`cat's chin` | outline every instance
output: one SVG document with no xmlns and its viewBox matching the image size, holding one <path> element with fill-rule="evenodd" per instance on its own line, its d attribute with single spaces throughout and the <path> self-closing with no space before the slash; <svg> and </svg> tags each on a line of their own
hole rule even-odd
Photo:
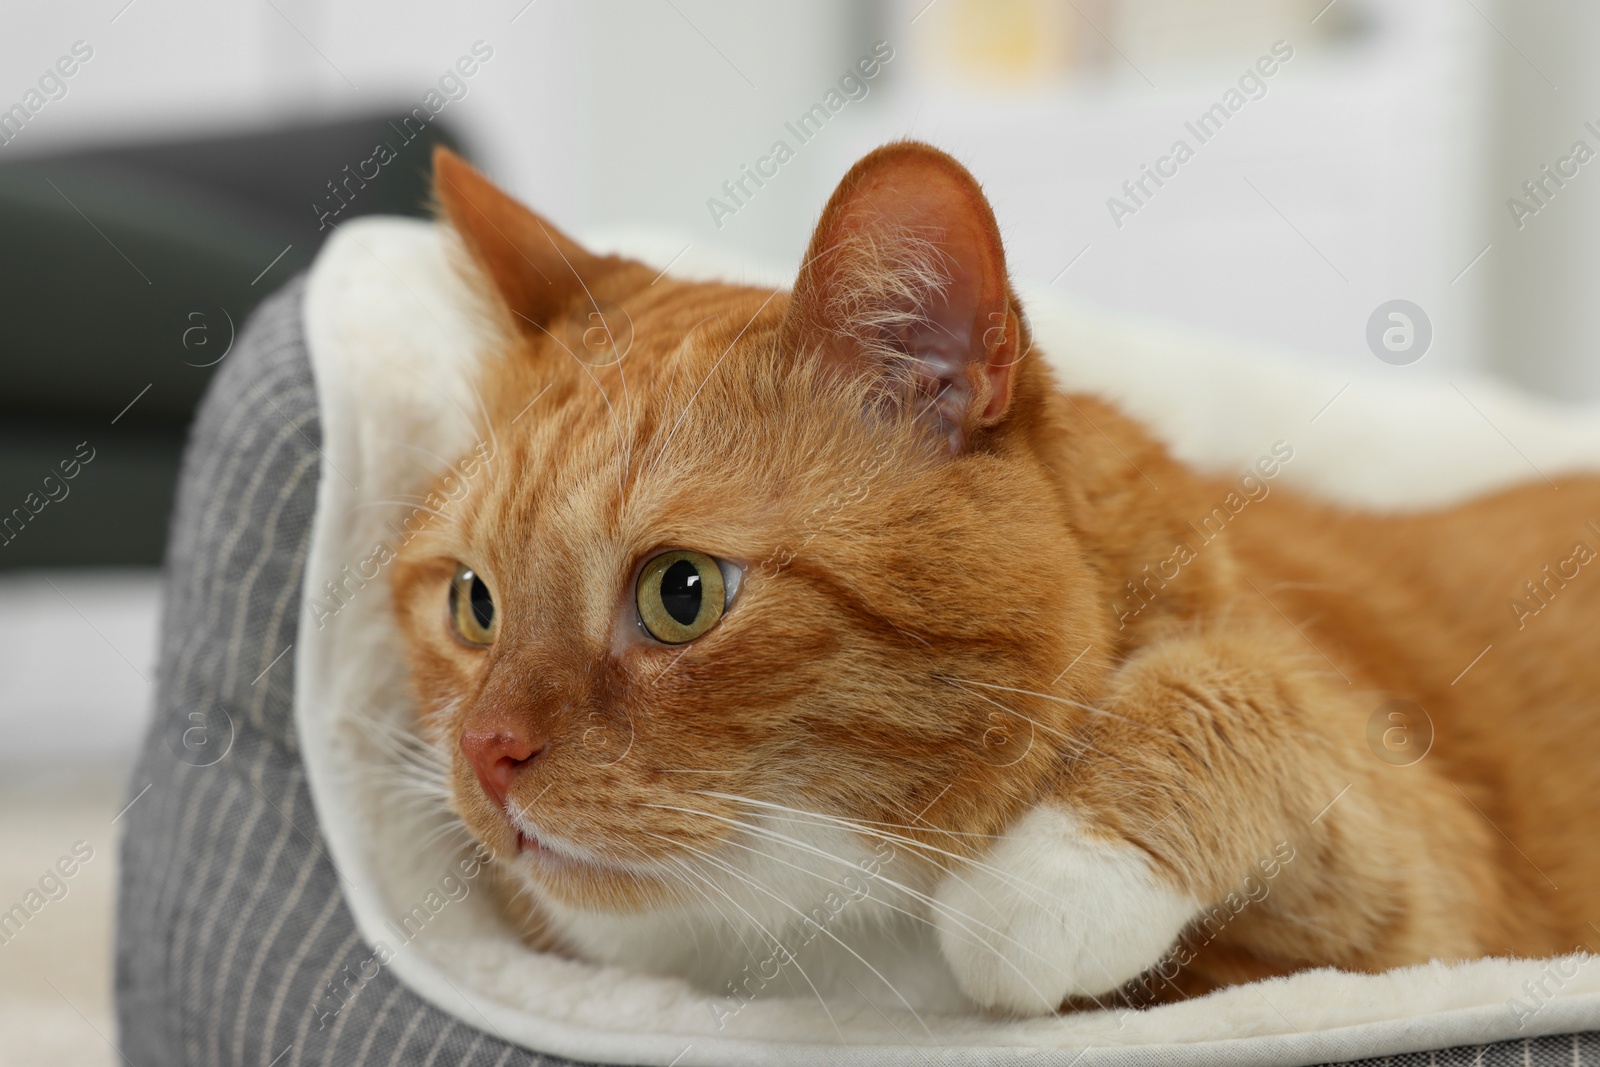
<svg viewBox="0 0 1600 1067">
<path fill-rule="evenodd" d="M 533 872 L 544 870 L 549 871 L 573 872 L 583 870 L 598 871 L 596 866 L 566 854 L 541 842 L 538 838 L 518 829 L 515 830 L 517 858 L 521 865 Z"/>
<path fill-rule="evenodd" d="M 519 832 L 517 839 L 517 852 L 504 858 L 503 863 L 516 880 L 539 899 L 561 901 L 572 907 L 591 907 L 593 901 L 608 896 L 612 886 L 626 879 L 626 873 L 620 869 L 590 862 L 564 854 Z"/>
</svg>

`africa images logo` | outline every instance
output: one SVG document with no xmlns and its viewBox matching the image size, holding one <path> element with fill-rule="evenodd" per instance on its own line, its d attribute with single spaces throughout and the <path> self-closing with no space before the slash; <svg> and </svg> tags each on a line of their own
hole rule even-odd
<svg viewBox="0 0 1600 1067">
<path fill-rule="evenodd" d="M 785 122 L 784 127 L 794 138 L 797 146 L 803 146 L 816 137 L 827 122 L 850 102 L 865 99 L 870 91 L 870 83 L 895 56 L 894 48 L 885 41 L 877 41 L 870 55 L 863 56 L 839 78 L 836 87 L 830 87 L 821 100 L 802 113 L 794 122 Z M 742 164 L 738 176 L 723 183 L 722 192 L 726 198 L 712 197 L 707 199 L 706 206 L 717 229 L 723 228 L 725 217 L 737 214 L 753 197 L 752 182 L 757 190 L 764 187 L 766 181 L 777 177 L 782 166 L 795 158 L 796 148 L 780 137 L 770 147 L 768 153 L 755 160 L 754 165 Z"/>
<path fill-rule="evenodd" d="M 86 40 L 78 40 L 70 46 L 70 55 L 62 55 L 37 78 L 37 88 L 31 87 L 24 93 L 21 101 L 0 112 L 0 145 L 7 145 L 20 134 L 26 124 L 50 102 L 62 99 L 68 94 L 69 88 L 66 80 L 78 73 L 80 66 L 87 63 L 94 55 L 94 48 Z"/>
<path fill-rule="evenodd" d="M 425 127 L 451 102 L 463 100 L 471 89 L 468 82 L 494 55 L 493 47 L 480 39 L 471 45 L 470 55 L 463 55 L 437 79 L 437 88 L 430 88 L 419 105 L 414 106 L 398 127 L 390 124 L 399 136 L 399 148 L 403 148 L 421 135 Z M 343 178 L 337 181 L 329 180 L 326 184 L 329 194 L 310 205 L 319 222 L 318 231 L 326 229 L 368 183 L 380 177 L 383 167 L 398 158 L 398 148 L 387 140 L 376 144 L 372 155 L 356 164 L 354 170 L 348 163 L 342 168 Z"/>
<path fill-rule="evenodd" d="M 1121 230 L 1126 217 L 1137 214 L 1166 182 L 1176 177 L 1181 167 L 1195 157 L 1199 146 L 1204 145 L 1220 133 L 1224 125 L 1250 101 L 1264 98 L 1268 92 L 1268 82 L 1295 54 L 1292 46 L 1284 40 L 1273 42 L 1269 55 L 1263 55 L 1237 79 L 1237 87 L 1229 87 L 1218 102 L 1214 103 L 1192 121 L 1186 121 L 1183 126 L 1195 139 L 1195 145 L 1181 137 L 1174 141 L 1168 153 L 1157 158 L 1153 164 L 1141 164 L 1139 176 L 1122 182 L 1121 189 L 1125 198 L 1109 197 L 1106 202 L 1111 221 Z"/>
</svg>

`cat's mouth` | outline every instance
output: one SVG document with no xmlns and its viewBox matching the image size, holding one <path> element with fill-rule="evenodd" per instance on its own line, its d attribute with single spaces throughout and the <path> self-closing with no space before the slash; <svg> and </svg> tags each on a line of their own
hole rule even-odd
<svg viewBox="0 0 1600 1067">
<path fill-rule="evenodd" d="M 574 850 L 546 836 L 542 838 L 514 821 L 513 825 L 519 854 L 527 856 L 537 863 L 551 863 L 563 866 L 572 865 L 590 866 L 586 862 L 574 855 Z"/>
<path fill-rule="evenodd" d="M 603 861 L 590 850 L 529 825 L 523 818 L 512 818 L 511 827 L 516 836 L 516 844 L 519 856 L 526 858 L 533 866 L 554 872 L 594 874 L 614 869 L 614 865 Z"/>
</svg>

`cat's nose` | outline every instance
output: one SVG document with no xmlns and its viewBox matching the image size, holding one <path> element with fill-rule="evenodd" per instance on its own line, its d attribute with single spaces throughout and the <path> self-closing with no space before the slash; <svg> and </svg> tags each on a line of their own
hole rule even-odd
<svg viewBox="0 0 1600 1067">
<path fill-rule="evenodd" d="M 460 748 L 473 768 L 482 787 L 491 800 L 504 811 L 506 805 L 506 797 L 520 772 L 543 753 L 546 744 L 518 731 L 469 729 L 462 734 Z"/>
</svg>

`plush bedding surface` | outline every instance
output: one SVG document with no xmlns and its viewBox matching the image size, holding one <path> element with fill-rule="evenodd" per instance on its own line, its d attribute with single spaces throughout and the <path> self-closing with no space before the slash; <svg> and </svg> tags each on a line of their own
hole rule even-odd
<svg viewBox="0 0 1600 1067">
<path fill-rule="evenodd" d="M 1413 1062 L 1577 1063 L 1600 1057 L 1600 1039 L 1570 1033 L 1600 1027 L 1600 969 L 1585 958 L 1425 967 L 1373 977 L 1314 971 L 1145 1012 L 1011 1023 L 965 1017 L 901 1018 L 891 1011 L 836 1012 L 837 1033 L 810 1001 L 757 1000 L 722 1028 L 704 993 L 679 983 L 540 956 L 517 945 L 459 863 L 463 854 L 445 840 L 427 841 L 394 805 L 393 756 L 372 723 L 403 723 L 409 712 L 382 581 L 373 581 L 329 616 L 323 584 L 369 556 L 393 514 L 382 501 L 401 501 L 431 475 L 420 451 L 449 455 L 472 444 L 473 370 L 484 353 L 431 226 L 393 219 L 349 224 L 328 246 L 308 280 L 296 280 L 257 313 L 206 400 L 186 458 L 169 558 L 157 715 L 135 782 L 152 789 L 125 817 L 116 981 L 121 1050 L 134 1064 L 869 1063 L 1319 1063 L 1436 1049 Z M 1536 405 L 1481 381 L 1376 376 L 1355 381 L 1083 314 L 1046 296 L 1026 297 L 1041 345 L 1073 386 L 1109 394 L 1162 429 L 1180 454 L 1215 471 L 1241 471 L 1277 439 L 1297 449 L 1283 477 L 1330 496 L 1380 507 L 1422 506 L 1515 480 L 1600 464 L 1600 416 Z M 1463 1047 L 1501 1041 L 1485 1060 Z"/>
</svg>

